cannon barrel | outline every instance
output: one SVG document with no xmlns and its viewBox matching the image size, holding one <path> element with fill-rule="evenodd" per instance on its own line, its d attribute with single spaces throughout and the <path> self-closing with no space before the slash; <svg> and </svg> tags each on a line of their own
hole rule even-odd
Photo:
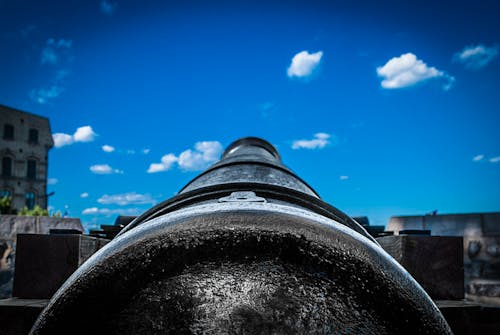
<svg viewBox="0 0 500 335">
<path fill-rule="evenodd" d="M 32 334 L 72 333 L 77 334 L 180 334 L 193 333 L 226 334 L 400 334 L 404 333 L 437 334 L 451 333 L 445 320 L 430 298 L 408 273 L 388 255 L 358 223 L 337 209 L 322 201 L 313 189 L 281 163 L 280 153 L 269 143 L 259 138 L 243 138 L 232 143 L 225 151 L 221 160 L 191 181 L 176 195 L 144 213 L 123 229 L 121 233 L 80 267 L 63 285 L 54 296 L 33 327 Z"/>
</svg>

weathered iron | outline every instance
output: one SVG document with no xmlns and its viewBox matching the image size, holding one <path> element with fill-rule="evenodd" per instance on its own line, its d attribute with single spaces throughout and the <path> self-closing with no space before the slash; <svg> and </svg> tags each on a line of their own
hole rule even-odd
<svg viewBox="0 0 500 335">
<path fill-rule="evenodd" d="M 445 320 L 430 298 L 409 274 L 389 256 L 361 226 L 345 214 L 321 200 L 313 189 L 283 165 L 276 149 L 266 141 L 256 138 L 243 138 L 230 145 L 223 154 L 222 159 L 185 186 L 178 195 L 162 203 L 135 219 L 112 241 L 88 260 L 68 279 L 54 296 L 33 327 L 32 334 L 55 334 L 59 333 L 86 334 L 173 334 L 196 333 L 229 334 L 401 334 L 405 333 L 446 334 L 451 332 Z"/>
</svg>

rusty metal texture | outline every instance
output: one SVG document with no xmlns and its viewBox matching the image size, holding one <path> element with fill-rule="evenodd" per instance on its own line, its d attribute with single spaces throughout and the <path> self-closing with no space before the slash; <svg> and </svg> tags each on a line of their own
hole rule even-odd
<svg viewBox="0 0 500 335">
<path fill-rule="evenodd" d="M 68 279 L 54 296 L 33 327 L 31 334 L 55 334 L 60 333 L 85 334 L 385 334 L 417 333 L 422 334 L 450 334 L 450 329 L 438 309 L 414 279 L 375 242 L 356 222 L 340 211 L 320 200 L 315 191 L 282 164 L 278 152 L 266 141 L 255 138 L 244 138 L 230 145 L 221 160 L 186 186 L 179 194 L 141 215 L 112 241 L 88 260 Z M 219 173 L 235 169 L 239 173 Z"/>
</svg>

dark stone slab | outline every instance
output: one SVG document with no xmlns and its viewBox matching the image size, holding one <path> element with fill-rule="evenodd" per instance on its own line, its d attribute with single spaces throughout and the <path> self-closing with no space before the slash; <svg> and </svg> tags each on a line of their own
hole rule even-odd
<svg viewBox="0 0 500 335">
<path fill-rule="evenodd" d="M 14 276 L 13 296 L 20 298 L 28 298 L 43 299 L 50 298 L 68 277 L 88 258 L 108 242 L 107 240 L 81 235 L 50 235 L 28 234 L 18 234 L 17 241 L 16 262 Z"/>
<path fill-rule="evenodd" d="M 463 244 L 462 237 L 422 236 L 407 235 L 403 236 L 388 236 L 377 238 L 378 243 L 407 270 L 419 283 L 433 299 L 464 299 Z"/>
<path fill-rule="evenodd" d="M 24 335 L 28 334 L 32 326 L 40 313 L 49 301 L 45 299 L 23 299 L 11 298 L 9 299 L 0 300 L 0 333 L 3 335 Z"/>
<path fill-rule="evenodd" d="M 500 334 L 500 307 L 498 307 L 458 300 L 459 301 L 441 301 L 437 300 L 436 304 L 450 326 L 455 335 L 473 335 L 477 334 L 486 335 L 493 335 Z"/>
</svg>

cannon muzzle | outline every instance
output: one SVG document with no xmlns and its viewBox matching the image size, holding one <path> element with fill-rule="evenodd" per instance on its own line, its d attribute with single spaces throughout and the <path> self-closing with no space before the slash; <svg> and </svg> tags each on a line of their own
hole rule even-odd
<svg viewBox="0 0 500 335">
<path fill-rule="evenodd" d="M 430 298 L 409 274 L 381 248 L 375 240 L 353 219 L 320 199 L 316 192 L 282 163 L 279 153 L 270 143 L 258 138 L 243 138 L 231 144 L 223 154 L 222 159 L 186 185 L 178 194 L 144 213 L 123 229 L 121 233 L 80 267 L 63 285 L 54 296 L 33 327 L 32 334 L 184 334 L 193 333 L 226 334 L 447 334 L 451 332 L 445 320 Z"/>
</svg>

